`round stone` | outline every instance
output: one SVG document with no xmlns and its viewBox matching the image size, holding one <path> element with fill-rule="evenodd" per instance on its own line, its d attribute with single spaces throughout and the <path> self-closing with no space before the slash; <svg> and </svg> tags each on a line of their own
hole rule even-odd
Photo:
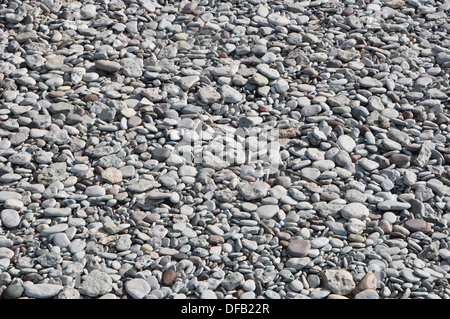
<svg viewBox="0 0 450 319">
<path fill-rule="evenodd" d="M 21 218 L 19 214 L 16 210 L 8 209 L 3 209 L 0 214 L 2 225 L 8 228 L 13 228 L 18 227 L 21 221 Z"/>
</svg>

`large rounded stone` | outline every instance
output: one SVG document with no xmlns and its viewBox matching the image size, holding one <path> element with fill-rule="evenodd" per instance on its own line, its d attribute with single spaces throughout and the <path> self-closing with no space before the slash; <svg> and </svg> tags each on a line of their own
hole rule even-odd
<svg viewBox="0 0 450 319">
<path fill-rule="evenodd" d="M 293 257 L 306 257 L 310 250 L 311 246 L 310 241 L 298 238 L 296 239 L 292 239 L 289 243 L 287 250 L 288 254 Z"/>
</svg>

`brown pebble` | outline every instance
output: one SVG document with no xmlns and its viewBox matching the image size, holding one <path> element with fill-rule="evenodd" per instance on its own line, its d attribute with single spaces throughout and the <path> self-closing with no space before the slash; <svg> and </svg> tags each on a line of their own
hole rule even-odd
<svg viewBox="0 0 450 319">
<path fill-rule="evenodd" d="M 409 236 L 410 232 L 408 229 L 400 225 L 393 225 L 393 232 L 395 232 L 401 234 L 406 237 Z M 391 233 L 391 237 L 392 235 L 394 233 Z"/>
<path fill-rule="evenodd" d="M 417 114 L 416 119 L 417 121 L 421 122 L 426 121 L 428 117 L 426 112 L 421 112 Z"/>
<path fill-rule="evenodd" d="M 355 163 L 360 159 L 361 159 L 362 156 L 358 154 L 353 154 L 351 155 L 350 156 L 350 157 L 353 163 Z"/>
<path fill-rule="evenodd" d="M 325 191 L 321 193 L 320 194 L 320 200 L 322 201 L 329 202 L 333 200 L 338 199 L 340 198 L 339 194 L 335 192 Z"/>
<path fill-rule="evenodd" d="M 68 19 L 71 14 L 69 11 L 65 10 L 63 11 L 59 14 L 58 18 L 61 19 L 65 20 Z"/>
<path fill-rule="evenodd" d="M 228 56 L 226 52 L 222 52 L 219 54 L 219 58 L 223 59 L 224 58 L 228 58 Z"/>
<path fill-rule="evenodd" d="M 412 112 L 410 111 L 404 111 L 402 114 L 404 119 L 406 120 L 407 119 L 412 119 L 414 116 Z"/>
<path fill-rule="evenodd" d="M 334 128 L 338 126 L 344 127 L 344 124 L 338 121 L 332 120 L 328 120 L 327 123 L 330 127 Z"/>
<path fill-rule="evenodd" d="M 442 113 L 440 113 L 436 114 L 436 116 L 435 123 L 438 124 L 447 124 L 449 120 L 447 116 L 446 115 Z"/>
<path fill-rule="evenodd" d="M 368 289 L 372 290 L 376 290 L 377 286 L 377 279 L 375 275 L 370 271 L 366 273 L 366 274 L 353 291 L 353 294 L 357 295 L 356 294 L 358 293 Z"/>
<path fill-rule="evenodd" d="M 426 233 L 431 231 L 431 227 L 429 223 L 424 220 L 420 219 L 410 219 L 412 220 L 407 220 L 404 224 L 405 228 L 412 232 L 422 232 Z"/>
<path fill-rule="evenodd" d="M 371 131 L 370 130 L 368 126 L 364 125 L 358 125 L 355 127 L 359 129 L 357 130 L 359 130 L 361 135 L 363 136 L 367 133 Z"/>
<path fill-rule="evenodd" d="M 155 222 L 160 219 L 160 215 L 156 213 L 147 213 L 146 217 L 144 219 L 146 222 L 151 223 Z"/>
<path fill-rule="evenodd" d="M 213 234 L 209 236 L 209 240 L 210 244 L 215 245 L 222 245 L 225 241 L 225 240 L 222 236 L 218 235 L 213 235 Z"/>
<path fill-rule="evenodd" d="M 342 11 L 341 15 L 344 16 L 348 16 L 352 14 L 353 14 L 354 10 L 352 7 L 347 7 Z"/>
<path fill-rule="evenodd" d="M 276 181 L 276 179 L 274 178 L 270 178 L 264 182 L 266 182 L 266 183 L 272 187 L 275 185 Z"/>
<path fill-rule="evenodd" d="M 171 268 L 168 268 L 164 273 L 161 280 L 162 284 L 166 286 L 170 286 L 173 282 L 175 279 L 176 273 L 174 272 L 176 271 Z"/>
<path fill-rule="evenodd" d="M 140 40 L 136 39 L 132 39 L 128 42 L 128 46 L 139 46 L 141 42 Z"/>
<path fill-rule="evenodd" d="M 41 148 L 45 146 L 46 145 L 46 141 L 42 139 L 37 139 L 36 142 L 36 146 L 37 146 Z"/>
<path fill-rule="evenodd" d="M 83 98 L 84 102 L 93 102 L 98 100 L 100 98 L 95 94 L 88 94 Z"/>
<path fill-rule="evenodd" d="M 54 124 L 61 128 L 65 125 L 64 121 L 61 119 L 54 119 L 53 121 L 53 125 Z"/>
<path fill-rule="evenodd" d="M 209 279 L 210 278 L 208 274 L 207 273 L 203 273 L 198 276 L 198 281 L 204 281 Z"/>
<path fill-rule="evenodd" d="M 256 180 L 256 178 L 250 175 L 246 175 L 241 178 L 244 180 L 250 182 L 255 182 Z"/>
<path fill-rule="evenodd" d="M 409 156 L 405 154 L 393 154 L 389 159 L 391 163 L 391 164 L 395 164 L 396 166 L 403 167 L 409 164 L 410 160 L 410 156 Z"/>
<path fill-rule="evenodd" d="M 56 98 L 65 96 L 65 92 L 63 91 L 57 90 L 59 91 L 51 91 L 47 94 L 51 97 Z"/>
<path fill-rule="evenodd" d="M 221 36 L 223 39 L 227 39 L 231 37 L 230 31 L 229 33 L 227 30 L 223 30 L 221 34 Z"/>
<path fill-rule="evenodd" d="M 291 239 L 292 235 L 287 232 L 279 232 L 275 235 L 281 240 L 287 240 Z"/>
<path fill-rule="evenodd" d="M 187 4 L 183 7 L 182 12 L 185 14 L 190 14 L 194 13 L 194 12 L 198 5 L 196 2 L 191 2 Z"/>
<path fill-rule="evenodd" d="M 114 195 L 118 195 L 119 193 L 119 188 L 115 187 L 112 187 L 108 189 L 107 192 L 109 194 Z"/>
<path fill-rule="evenodd" d="M 284 66 L 287 67 L 291 67 L 291 66 L 293 67 L 297 65 L 297 63 L 295 59 L 290 58 L 286 58 L 285 60 L 284 58 Z"/>
<path fill-rule="evenodd" d="M 392 232 L 392 226 L 388 221 L 384 220 L 379 220 L 377 224 L 378 227 L 382 229 L 385 234 L 388 234 Z"/>
<path fill-rule="evenodd" d="M 389 129 L 390 127 L 390 122 L 387 120 L 381 120 L 379 124 L 380 128 L 385 129 Z"/>
</svg>

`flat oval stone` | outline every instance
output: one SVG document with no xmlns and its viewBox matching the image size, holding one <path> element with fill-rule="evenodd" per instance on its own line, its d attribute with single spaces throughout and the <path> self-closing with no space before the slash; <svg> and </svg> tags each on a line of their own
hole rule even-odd
<svg viewBox="0 0 450 319">
<path fill-rule="evenodd" d="M 14 228 L 20 225 L 21 218 L 19 214 L 16 210 L 8 209 L 3 209 L 0 215 L 2 224 L 2 225 L 8 228 Z"/>
<path fill-rule="evenodd" d="M 424 220 L 420 219 L 411 219 L 406 221 L 405 221 L 404 225 L 406 229 L 407 229 L 412 232 L 422 232 L 426 233 L 431 231 L 431 227 L 429 223 Z"/>
<path fill-rule="evenodd" d="M 408 155 L 402 154 L 393 154 L 389 159 L 391 163 L 391 164 L 395 164 L 396 166 L 403 167 L 409 164 L 410 161 L 410 157 Z"/>
<path fill-rule="evenodd" d="M 105 189 L 102 186 L 96 185 L 87 187 L 84 193 L 86 195 L 92 197 L 104 196 L 106 193 Z"/>
<path fill-rule="evenodd" d="M 42 299 L 46 299 L 51 298 L 55 296 L 60 292 L 63 290 L 63 286 L 54 284 L 40 283 L 42 284 L 37 284 L 29 285 L 25 286 L 25 295 L 32 298 Z"/>
<path fill-rule="evenodd" d="M 104 60 L 98 60 L 96 61 L 95 62 L 95 67 L 101 70 L 108 72 L 114 73 L 118 71 L 122 68 L 122 66 L 119 62 Z"/>
</svg>

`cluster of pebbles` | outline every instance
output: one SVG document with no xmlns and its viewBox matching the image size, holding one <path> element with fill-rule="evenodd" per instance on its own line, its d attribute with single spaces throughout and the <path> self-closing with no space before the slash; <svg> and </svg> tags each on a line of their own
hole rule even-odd
<svg viewBox="0 0 450 319">
<path fill-rule="evenodd" d="M 88 298 L 185 299 L 338 299 L 450 299 L 450 146 L 449 96 L 450 44 L 450 0 L 275 0 L 200 0 L 178 1 L 137 0 L 83 1 L 45 0 L 35 1 L 7 0 L 0 3 L 0 294 L 3 299 L 32 298 L 84 299 Z M 259 156 L 268 148 L 267 140 L 279 147 L 266 158 Z"/>
</svg>

